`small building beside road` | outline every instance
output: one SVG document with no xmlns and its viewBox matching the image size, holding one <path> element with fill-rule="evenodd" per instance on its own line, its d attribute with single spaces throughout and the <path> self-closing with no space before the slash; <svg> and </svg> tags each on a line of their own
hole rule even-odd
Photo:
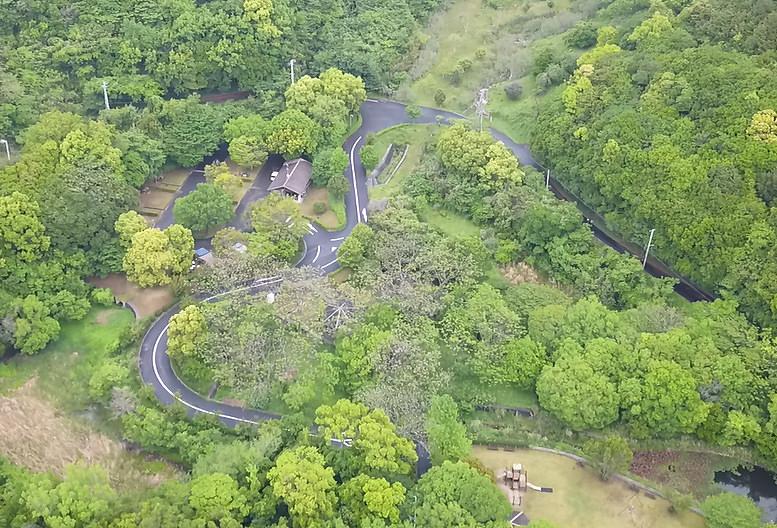
<svg viewBox="0 0 777 528">
<path fill-rule="evenodd" d="M 309 187 L 312 175 L 312 165 L 309 161 L 299 158 L 286 161 L 279 170 L 271 175 L 271 182 L 268 188 L 268 192 L 277 191 L 286 196 L 289 196 L 301 202 Z"/>
</svg>

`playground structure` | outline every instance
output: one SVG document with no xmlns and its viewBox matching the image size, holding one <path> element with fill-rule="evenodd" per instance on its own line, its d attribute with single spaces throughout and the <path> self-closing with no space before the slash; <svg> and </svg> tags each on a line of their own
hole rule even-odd
<svg viewBox="0 0 777 528">
<path fill-rule="evenodd" d="M 521 463 L 514 463 L 511 467 L 505 468 L 502 475 L 503 481 L 505 486 L 508 491 L 508 495 L 514 510 L 514 514 L 510 521 L 512 526 L 522 526 L 528 524 L 528 518 L 523 514 L 524 498 L 527 491 L 530 490 L 546 493 L 552 493 L 554 489 L 536 486 L 528 481 L 528 474 Z"/>
</svg>

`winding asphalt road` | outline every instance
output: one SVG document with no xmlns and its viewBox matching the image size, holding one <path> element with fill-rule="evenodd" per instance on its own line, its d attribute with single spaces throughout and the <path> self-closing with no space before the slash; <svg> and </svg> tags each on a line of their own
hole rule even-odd
<svg viewBox="0 0 777 528">
<path fill-rule="evenodd" d="M 368 100 L 361 106 L 362 126 L 342 145 L 350 160 L 345 173 L 349 181 L 349 189 L 345 196 L 347 221 L 344 229 L 331 233 L 317 225 L 309 224 L 309 232 L 303 239 L 304 250 L 296 265 L 317 267 L 327 274 L 338 269 L 337 250 L 356 225 L 367 221 L 367 179 L 359 155 L 365 136 L 392 126 L 405 123 L 428 124 L 447 124 L 464 116 L 451 112 L 427 108 L 423 108 L 419 117 L 410 120 L 403 104 L 389 101 Z M 141 344 L 139 356 L 139 369 L 143 382 L 153 388 L 158 399 L 165 404 L 178 402 L 186 407 L 191 415 L 201 413 L 217 416 L 226 425 L 254 424 L 281 417 L 274 413 L 231 405 L 205 398 L 185 385 L 175 373 L 167 353 L 167 330 L 170 318 L 181 309 L 177 304 L 159 317 L 148 330 Z M 232 227 L 247 231 L 245 213 L 253 202 L 265 196 L 270 173 L 282 164 L 282 158 L 273 155 L 258 172 L 251 188 L 238 206 Z M 522 164 L 544 169 L 532 156 L 527 145 L 517 144 L 498 131 L 490 130 L 493 136 L 504 143 L 519 159 Z M 193 171 L 177 194 L 176 199 L 189 193 L 204 179 L 202 168 L 205 163 L 224 159 L 227 153 L 223 150 L 211 156 Z M 277 276 L 257 279 L 249 286 L 214 296 L 203 301 L 212 301 L 237 292 L 256 293 L 278 285 L 283 279 Z M 580 210 L 589 218 L 597 238 L 619 251 L 638 253 L 597 227 L 597 218 L 589 215 L 589 211 Z M 418 473 L 424 473 L 430 465 L 429 454 L 419 442 L 417 449 L 419 456 Z M 172 202 L 156 221 L 156 227 L 164 228 L 173 223 Z M 691 300 L 699 300 L 707 295 L 688 283 L 686 290 L 677 292 Z M 558 182 L 553 181 L 551 187 L 559 197 L 570 200 L 570 196 Z M 648 265 L 648 271 L 659 276 L 666 276 L 668 268 Z M 209 240 L 198 241 L 197 246 L 209 246 Z"/>
</svg>

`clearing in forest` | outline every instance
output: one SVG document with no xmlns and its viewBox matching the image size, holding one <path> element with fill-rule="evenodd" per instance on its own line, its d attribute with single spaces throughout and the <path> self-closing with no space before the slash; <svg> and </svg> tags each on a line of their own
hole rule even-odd
<svg viewBox="0 0 777 528">
<path fill-rule="evenodd" d="M 132 488 L 153 486 L 177 474 L 172 467 L 162 462 L 146 460 L 139 456 L 128 453 L 120 443 L 103 434 L 92 430 L 69 419 L 47 400 L 40 395 L 37 385 L 37 378 L 32 378 L 11 394 L 0 398 L 0 455 L 13 463 L 37 472 L 51 471 L 61 476 L 67 465 L 79 462 L 99 465 L 106 470 L 112 483 L 119 488 Z"/>
<path fill-rule="evenodd" d="M 527 491 L 520 507 L 514 506 L 515 511 L 524 511 L 531 520 L 543 519 L 567 528 L 703 528 L 704 518 L 690 511 L 672 515 L 669 511 L 669 502 L 659 498 L 650 498 L 642 491 L 634 491 L 620 481 L 614 480 L 602 482 L 593 470 L 578 466 L 575 461 L 563 456 L 526 449 L 519 449 L 513 452 L 493 451 L 477 445 L 473 450 L 473 455 L 494 472 L 500 484 L 503 469 L 519 462 L 528 473 L 528 481 L 537 486 L 553 488 L 553 493 Z"/>
</svg>

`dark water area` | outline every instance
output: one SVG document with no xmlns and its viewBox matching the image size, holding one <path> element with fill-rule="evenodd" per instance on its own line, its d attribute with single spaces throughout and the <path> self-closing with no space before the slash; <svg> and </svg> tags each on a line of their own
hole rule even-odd
<svg viewBox="0 0 777 528">
<path fill-rule="evenodd" d="M 749 468 L 741 467 L 731 471 L 721 471 L 715 472 L 714 480 L 722 489 L 734 493 L 747 496 L 755 502 L 763 512 L 762 521 L 777 522 L 777 485 L 775 481 L 777 474 L 760 467 Z"/>
</svg>

